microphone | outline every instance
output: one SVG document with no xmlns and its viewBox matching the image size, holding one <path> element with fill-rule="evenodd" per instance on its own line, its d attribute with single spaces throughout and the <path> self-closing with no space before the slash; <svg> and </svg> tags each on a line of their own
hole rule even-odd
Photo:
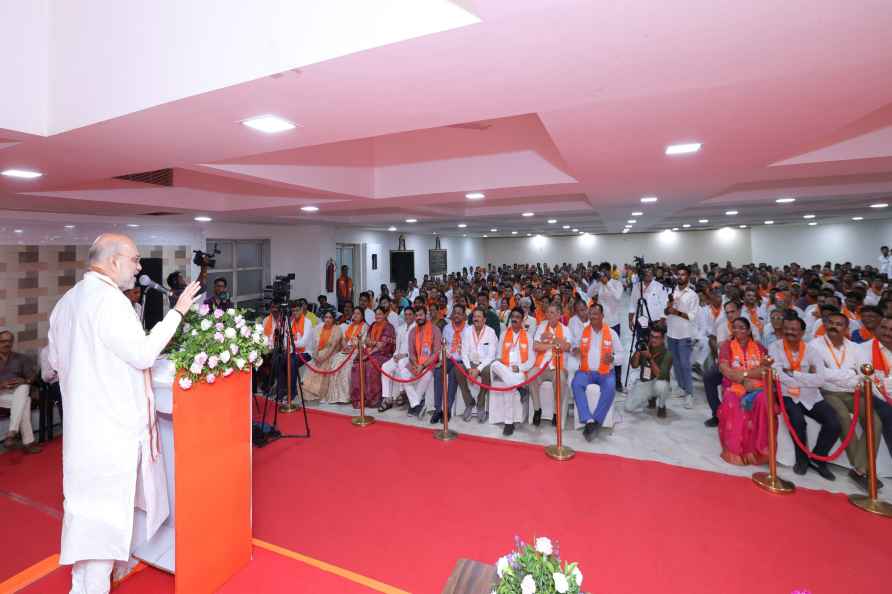
<svg viewBox="0 0 892 594">
<path fill-rule="evenodd" d="M 144 287 L 151 289 L 167 294 L 169 293 L 169 290 L 159 284 L 154 282 L 148 275 L 144 274 L 139 277 L 139 284 Z"/>
</svg>

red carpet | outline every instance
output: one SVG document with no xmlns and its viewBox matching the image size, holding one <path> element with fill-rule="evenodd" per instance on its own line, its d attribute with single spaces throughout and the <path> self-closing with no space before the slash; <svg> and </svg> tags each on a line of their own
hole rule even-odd
<svg viewBox="0 0 892 594">
<path fill-rule="evenodd" d="M 655 592 L 694 594 L 788 593 L 798 588 L 817 594 L 866 594 L 887 591 L 888 541 L 892 522 L 856 510 L 840 495 L 802 490 L 789 497 L 769 495 L 757 489 L 749 480 L 658 464 L 598 455 L 583 455 L 562 464 L 548 459 L 538 447 L 464 437 L 448 444 L 435 441 L 429 431 L 383 423 L 364 429 L 354 428 L 344 416 L 317 412 L 310 418 L 314 436 L 308 440 L 283 440 L 255 453 L 255 536 L 416 593 L 439 593 L 457 558 L 464 557 L 493 562 L 512 545 L 513 536 L 547 535 L 559 540 L 564 558 L 581 562 L 585 589 L 600 594 Z M 291 417 L 281 422 L 287 431 Z"/>
</svg>

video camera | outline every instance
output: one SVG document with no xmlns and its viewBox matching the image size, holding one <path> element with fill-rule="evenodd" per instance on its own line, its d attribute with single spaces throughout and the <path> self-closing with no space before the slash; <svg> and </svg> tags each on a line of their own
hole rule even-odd
<svg viewBox="0 0 892 594">
<path fill-rule="evenodd" d="M 194 257 L 192 261 L 195 266 L 201 267 L 206 266 L 209 268 L 215 268 L 216 264 L 215 256 L 221 253 L 216 243 L 214 246 L 213 251 L 210 253 L 199 250 L 193 250 Z"/>
<path fill-rule="evenodd" d="M 264 306 L 268 308 L 273 305 L 282 306 L 289 306 L 291 295 L 291 282 L 296 277 L 295 273 L 290 273 L 286 275 L 280 275 L 275 277 L 272 284 L 264 288 L 263 295 Z"/>
</svg>

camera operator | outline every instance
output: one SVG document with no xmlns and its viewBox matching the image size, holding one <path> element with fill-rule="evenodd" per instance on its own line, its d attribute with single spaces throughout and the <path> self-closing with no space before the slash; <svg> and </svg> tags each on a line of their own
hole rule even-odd
<svg viewBox="0 0 892 594">
<path fill-rule="evenodd" d="M 294 346 L 289 354 L 291 361 L 291 394 L 296 394 L 299 369 L 307 362 L 313 360 L 309 350 L 313 343 L 314 325 L 308 313 L 306 300 L 300 299 L 295 310 L 290 314 L 290 320 L 285 321 L 285 315 L 279 303 L 270 304 L 270 312 L 263 321 L 263 333 L 272 341 L 281 324 L 283 332 L 287 332 L 289 324 Z M 287 361 L 278 366 L 276 382 L 277 388 L 277 398 L 282 398 L 286 395 L 287 378 Z"/>
<path fill-rule="evenodd" d="M 646 401 L 648 408 L 657 408 L 657 417 L 666 418 L 666 402 L 670 392 L 670 370 L 673 360 L 672 354 L 668 352 L 665 346 L 665 331 L 661 325 L 655 325 L 651 327 L 648 343 L 634 353 L 630 364 L 633 369 L 640 369 L 640 380 L 633 388 L 626 402 L 625 407 L 627 412 L 638 412 L 642 410 Z"/>
<path fill-rule="evenodd" d="M 689 283 L 690 270 L 686 265 L 680 265 L 677 270 L 677 281 L 675 289 L 670 293 L 668 304 L 664 311 L 667 316 L 669 347 L 672 354 L 675 378 L 684 395 L 684 406 L 688 409 L 694 408 L 691 359 L 694 338 L 697 334 L 695 324 L 696 314 L 699 308 L 699 297 Z"/>
<path fill-rule="evenodd" d="M 189 284 L 180 270 L 170 273 L 167 277 L 167 284 L 170 289 L 168 296 L 170 309 L 174 308 L 180 296 L 188 284 Z M 197 252 L 193 262 L 200 267 L 200 272 L 197 281 L 200 286 L 199 293 L 206 292 L 206 284 L 207 280 L 210 256 L 201 252 Z"/>
<path fill-rule="evenodd" d="M 633 286 L 632 291 L 629 310 L 629 324 L 630 330 L 635 331 L 635 317 L 639 300 L 643 299 L 648 308 L 642 308 L 638 319 L 639 325 L 639 333 L 645 328 L 664 319 L 663 315 L 667 302 L 667 290 L 655 279 L 652 267 L 646 267 L 641 273 L 641 280 Z"/>
<path fill-rule="evenodd" d="M 213 309 L 218 309 L 227 310 L 233 308 L 233 304 L 228 293 L 228 283 L 225 277 L 219 277 L 214 280 L 213 288 L 213 292 L 205 299 L 204 303 Z"/>
</svg>

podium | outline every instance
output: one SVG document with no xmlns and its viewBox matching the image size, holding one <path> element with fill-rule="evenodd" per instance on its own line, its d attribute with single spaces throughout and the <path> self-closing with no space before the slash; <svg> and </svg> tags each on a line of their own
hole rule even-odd
<svg viewBox="0 0 892 594">
<path fill-rule="evenodd" d="M 170 515 L 151 539 L 146 540 L 144 512 L 136 509 L 132 556 L 154 567 L 175 574 L 175 594 L 201 594 L 214 592 L 250 561 L 252 553 L 251 498 L 252 494 L 251 441 L 251 373 L 236 372 L 225 378 L 221 377 L 212 385 L 197 382 L 187 391 L 176 385 L 174 364 L 166 359 L 158 359 L 152 371 L 159 434 L 170 503 Z"/>
</svg>

